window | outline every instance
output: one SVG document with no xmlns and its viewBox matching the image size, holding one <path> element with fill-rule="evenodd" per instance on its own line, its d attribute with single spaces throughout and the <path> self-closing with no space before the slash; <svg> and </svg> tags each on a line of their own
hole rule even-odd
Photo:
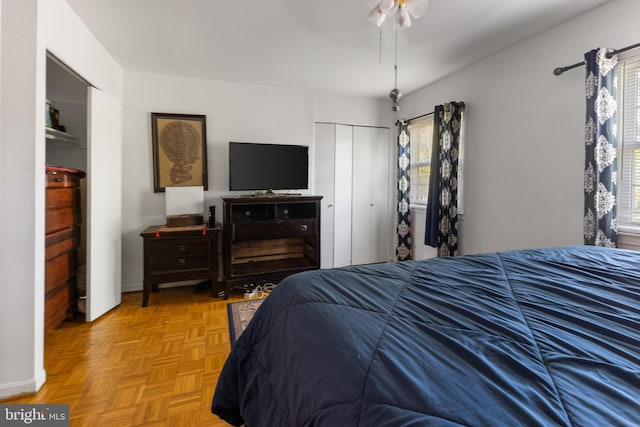
<svg viewBox="0 0 640 427">
<path fill-rule="evenodd" d="M 617 217 L 619 227 L 631 227 L 640 229 L 640 55 L 630 57 L 620 63 L 617 73 L 618 86 L 619 138 L 618 142 L 619 170 L 618 205 Z"/>
<path fill-rule="evenodd" d="M 408 127 L 410 141 L 410 203 L 413 205 L 426 205 L 428 197 L 434 129 L 434 116 L 431 112 L 430 114 L 414 119 L 409 120 Z M 465 134 L 464 127 L 465 120 L 463 111 L 461 120 L 460 145 L 458 163 L 458 214 L 464 214 L 463 203 L 463 183 Z"/>
<path fill-rule="evenodd" d="M 410 142 L 410 203 L 413 205 L 426 205 L 429 188 L 429 181 L 431 162 L 433 135 L 433 113 L 408 121 L 408 127 Z"/>
</svg>

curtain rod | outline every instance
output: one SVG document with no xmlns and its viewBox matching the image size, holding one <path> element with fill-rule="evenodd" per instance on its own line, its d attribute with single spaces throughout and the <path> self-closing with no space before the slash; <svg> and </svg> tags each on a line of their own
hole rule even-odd
<svg viewBox="0 0 640 427">
<path fill-rule="evenodd" d="M 562 67 L 558 67 L 553 70 L 553 75 L 559 76 L 565 72 L 586 64 L 583 60 L 582 62 L 576 63 L 568 66 Z M 621 49 L 615 50 L 607 54 L 608 57 L 620 53 L 633 49 L 640 47 L 640 43 L 636 43 L 638 44 L 631 45 Z"/>
<path fill-rule="evenodd" d="M 430 113 L 423 114 L 409 119 L 407 121 L 417 120 L 418 119 L 429 116 L 434 114 L 434 112 L 430 112 Z"/>
</svg>

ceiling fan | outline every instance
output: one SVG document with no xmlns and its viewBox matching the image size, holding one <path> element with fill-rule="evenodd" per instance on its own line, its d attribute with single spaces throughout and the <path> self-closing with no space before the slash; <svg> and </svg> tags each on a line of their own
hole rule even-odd
<svg viewBox="0 0 640 427">
<path fill-rule="evenodd" d="M 396 55 L 394 68 L 395 76 L 395 81 L 394 88 L 390 91 L 389 96 L 393 102 L 392 110 L 396 112 L 399 111 L 399 100 L 402 96 L 402 92 L 398 89 L 397 84 L 398 69 L 397 62 L 397 28 L 405 29 L 410 27 L 412 23 L 410 18 L 417 19 L 422 16 L 429 4 L 429 0 L 368 0 L 370 5 L 374 7 L 369 14 L 368 20 L 374 23 L 380 28 L 388 15 L 395 15 L 396 19 L 395 32 L 396 36 L 395 51 Z M 379 35 L 382 37 L 382 30 Z"/>
<path fill-rule="evenodd" d="M 430 0 L 369 0 L 369 4 L 373 7 L 369 15 L 369 21 L 374 23 L 380 28 L 388 15 L 396 14 L 396 22 L 399 27 L 405 29 L 410 27 L 412 23 L 411 18 L 416 19 L 420 18 L 428 6 Z"/>
</svg>

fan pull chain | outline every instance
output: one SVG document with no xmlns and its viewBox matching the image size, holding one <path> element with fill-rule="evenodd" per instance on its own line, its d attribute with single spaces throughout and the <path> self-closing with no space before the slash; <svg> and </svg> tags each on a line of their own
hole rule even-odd
<svg viewBox="0 0 640 427">
<path fill-rule="evenodd" d="M 380 27 L 379 30 L 379 64 L 382 64 L 382 27 Z"/>
<path fill-rule="evenodd" d="M 398 61 L 398 26 L 397 24 L 394 26 L 395 30 L 395 54 L 394 71 L 395 77 L 394 84 L 394 88 L 398 88 L 397 82 L 398 72 L 398 65 L 397 67 Z"/>
</svg>

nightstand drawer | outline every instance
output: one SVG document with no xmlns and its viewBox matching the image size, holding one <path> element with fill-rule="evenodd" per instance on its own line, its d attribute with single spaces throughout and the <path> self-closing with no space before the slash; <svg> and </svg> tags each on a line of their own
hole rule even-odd
<svg viewBox="0 0 640 427">
<path fill-rule="evenodd" d="M 211 242 L 209 239 L 197 238 L 184 238 L 182 239 L 164 239 L 150 240 L 149 245 L 150 252 L 147 256 L 155 257 L 159 257 L 189 255 L 209 255 Z"/>
<path fill-rule="evenodd" d="M 158 274 L 163 274 L 169 272 L 180 272 L 198 270 L 209 270 L 211 262 L 208 254 L 195 255 L 191 253 L 191 254 L 183 256 L 159 257 L 154 257 L 149 259 L 150 273 L 151 275 Z"/>
</svg>

